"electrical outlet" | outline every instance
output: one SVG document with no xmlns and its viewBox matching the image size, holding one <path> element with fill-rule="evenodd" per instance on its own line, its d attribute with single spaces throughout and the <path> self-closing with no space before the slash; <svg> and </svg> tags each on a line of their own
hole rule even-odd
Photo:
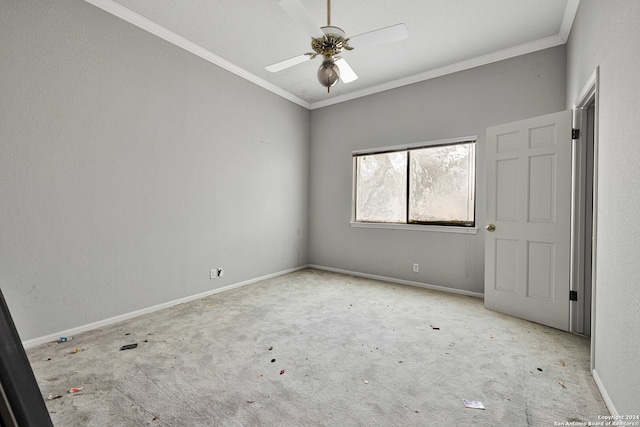
<svg viewBox="0 0 640 427">
<path fill-rule="evenodd" d="M 415 263 L 414 265 L 413 263 L 413 272 L 417 272 L 415 273 L 419 272 L 419 264 Z"/>
<path fill-rule="evenodd" d="M 224 269 L 222 268 L 218 268 L 217 271 L 217 277 L 218 277 L 222 278 L 224 275 Z"/>
<path fill-rule="evenodd" d="M 217 273 L 217 269 L 211 269 L 210 272 L 210 279 L 214 279 L 218 277 Z"/>
</svg>

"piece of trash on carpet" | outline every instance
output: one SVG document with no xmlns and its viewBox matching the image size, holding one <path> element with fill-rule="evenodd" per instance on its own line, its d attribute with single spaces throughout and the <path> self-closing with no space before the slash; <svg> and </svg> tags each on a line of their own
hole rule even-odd
<svg viewBox="0 0 640 427">
<path fill-rule="evenodd" d="M 480 409 L 484 410 L 485 408 L 482 402 L 478 401 L 469 400 L 463 399 L 464 406 L 468 408 L 479 409 Z"/>
<path fill-rule="evenodd" d="M 440 330 L 440 327 L 434 326 L 435 325 L 430 325 L 430 327 L 434 330 Z"/>
<path fill-rule="evenodd" d="M 247 400 L 246 402 L 250 404 L 257 402 L 254 400 Z"/>
<path fill-rule="evenodd" d="M 272 358 L 271 363 L 273 363 L 277 360 L 275 359 L 273 359 Z"/>
<path fill-rule="evenodd" d="M 131 344 L 123 345 L 120 349 L 120 351 L 125 350 L 137 348 L 138 343 L 135 343 Z"/>
<path fill-rule="evenodd" d="M 364 382 L 363 380 L 364 384 L 368 384 L 369 383 L 368 380 L 364 380 Z"/>
<path fill-rule="evenodd" d="M 562 381 L 558 381 L 558 384 L 565 389 L 567 388 L 563 382 Z"/>
<path fill-rule="evenodd" d="M 543 372 L 543 370 L 541 368 L 537 368 L 538 371 Z"/>
<path fill-rule="evenodd" d="M 76 395 L 84 393 L 83 392 L 83 387 L 74 388 L 76 387 L 72 388 L 71 388 L 68 393 Z"/>
<path fill-rule="evenodd" d="M 58 340 L 57 342 L 60 343 L 67 342 L 72 340 L 75 338 L 72 336 L 61 336 Z"/>
<path fill-rule="evenodd" d="M 559 362 L 561 366 L 565 366 L 565 361 L 564 360 L 560 360 Z"/>
<path fill-rule="evenodd" d="M 47 400 L 53 400 L 58 399 L 64 397 L 61 395 L 53 396 L 53 394 L 50 394 L 47 398 Z"/>
<path fill-rule="evenodd" d="M 286 372 L 285 371 L 284 369 L 282 370 L 281 370 L 279 374 L 282 375 Z"/>
<path fill-rule="evenodd" d="M 270 351 L 273 350 L 273 346 L 271 346 L 267 349 Z"/>
</svg>

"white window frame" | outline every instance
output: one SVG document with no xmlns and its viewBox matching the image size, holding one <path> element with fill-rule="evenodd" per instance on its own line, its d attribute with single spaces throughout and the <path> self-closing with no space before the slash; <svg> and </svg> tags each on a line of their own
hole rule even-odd
<svg viewBox="0 0 640 427">
<path fill-rule="evenodd" d="M 477 135 L 468 136 L 398 145 L 352 151 L 352 189 L 351 218 L 350 223 L 351 227 L 358 228 L 387 229 L 413 231 L 440 232 L 466 234 L 478 234 L 477 219 L 475 227 L 442 225 L 387 223 L 377 223 L 356 221 L 355 217 L 356 213 L 356 205 L 357 175 L 356 160 L 357 156 L 368 154 L 377 154 L 385 152 L 400 151 L 411 149 L 416 149 L 442 145 L 448 145 L 473 141 L 477 143 Z M 474 189 L 474 197 L 473 204 L 477 201 Z M 475 171 L 477 179 L 477 156 Z"/>
</svg>

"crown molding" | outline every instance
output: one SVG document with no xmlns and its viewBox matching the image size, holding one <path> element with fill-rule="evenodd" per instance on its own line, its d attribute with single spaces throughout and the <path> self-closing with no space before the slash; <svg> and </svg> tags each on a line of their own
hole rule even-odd
<svg viewBox="0 0 640 427">
<path fill-rule="evenodd" d="M 324 107 L 431 79 L 541 50 L 561 45 L 566 43 L 574 20 L 576 15 L 580 0 L 568 0 L 565 9 L 559 33 L 555 35 L 459 62 L 427 71 L 411 76 L 336 97 L 312 103 L 300 98 L 277 86 L 247 71 L 233 63 L 221 57 L 125 7 L 113 0 L 84 0 L 84 1 L 142 29 L 240 77 L 245 79 L 281 97 L 310 110 Z"/>
<path fill-rule="evenodd" d="M 334 98 L 319 101 L 311 104 L 311 110 L 339 103 L 412 84 L 488 64 L 530 53 L 564 44 L 567 42 L 559 35 L 552 36 L 530 42 L 459 62 L 393 81 L 354 92 L 338 96 Z"/>
<path fill-rule="evenodd" d="M 107 12 L 185 50 L 201 58 L 241 77 L 288 100 L 308 109 L 310 108 L 310 103 L 245 70 L 231 62 L 213 53 L 193 42 L 140 15 L 112 0 L 86 0 L 84 1 Z"/>
<path fill-rule="evenodd" d="M 565 42 L 567 41 L 579 6 L 580 0 L 568 0 L 565 9 L 565 13 L 564 13 L 560 28 L 559 35 Z"/>
</svg>

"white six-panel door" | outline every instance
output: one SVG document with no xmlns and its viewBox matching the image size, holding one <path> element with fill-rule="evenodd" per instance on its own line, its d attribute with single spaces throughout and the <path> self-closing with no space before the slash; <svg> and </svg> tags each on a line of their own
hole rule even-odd
<svg viewBox="0 0 640 427">
<path fill-rule="evenodd" d="M 486 152 L 487 164 L 487 196 L 485 242 L 485 307 L 494 310 L 564 330 L 569 330 L 571 167 L 571 110 L 488 128 Z"/>
</svg>

